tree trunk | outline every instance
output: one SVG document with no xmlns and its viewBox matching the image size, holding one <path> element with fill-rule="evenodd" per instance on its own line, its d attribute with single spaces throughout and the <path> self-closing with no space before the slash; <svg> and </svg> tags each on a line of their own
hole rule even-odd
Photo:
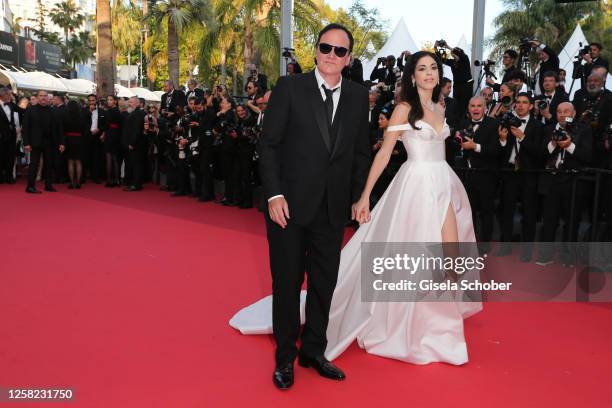
<svg viewBox="0 0 612 408">
<path fill-rule="evenodd" d="M 96 47 L 97 93 L 98 97 L 104 97 L 110 95 L 114 95 L 115 74 L 114 53 L 112 39 L 110 0 L 97 0 L 96 5 L 97 41 Z"/>
<path fill-rule="evenodd" d="M 176 26 L 170 17 L 168 17 L 168 60 L 169 80 L 171 80 L 175 89 L 179 89 L 179 59 L 178 38 L 178 34 L 176 30 Z"/>
<path fill-rule="evenodd" d="M 145 73 L 147 85 L 146 86 L 148 90 L 153 90 L 153 85 L 154 81 L 149 77 L 148 72 L 148 66 L 146 63 L 147 58 L 146 54 L 143 54 L 143 73 Z M 143 7 L 143 16 L 148 16 L 148 0 L 142 1 Z M 144 35 L 143 44 L 147 43 L 148 35 L 148 25 L 145 21 L 144 26 Z"/>
<path fill-rule="evenodd" d="M 221 84 L 226 84 L 227 80 L 227 67 L 226 63 L 227 57 L 227 50 L 223 49 L 221 51 L 221 55 L 220 59 L 221 63 Z"/>
<path fill-rule="evenodd" d="M 249 16 L 245 16 L 244 23 L 244 43 L 243 60 L 244 64 L 243 83 L 246 84 L 249 77 L 250 73 L 248 69 L 248 65 L 252 62 L 253 52 L 253 34 L 251 22 Z"/>
</svg>

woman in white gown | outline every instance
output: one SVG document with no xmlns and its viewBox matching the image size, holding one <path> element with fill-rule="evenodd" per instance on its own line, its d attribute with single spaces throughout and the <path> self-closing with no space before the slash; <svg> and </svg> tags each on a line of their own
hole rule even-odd
<svg viewBox="0 0 612 408">
<path fill-rule="evenodd" d="M 463 330 L 463 319 L 481 310 L 481 303 L 448 301 L 428 302 L 363 302 L 361 294 L 361 243 L 369 242 L 475 242 L 470 204 L 462 183 L 445 161 L 445 140 L 449 135 L 449 128 L 444 119 L 444 110 L 438 103 L 440 92 L 441 63 L 432 53 L 418 52 L 413 55 L 403 74 L 401 89 L 401 102 L 395 108 L 381 148 L 372 165 L 362 197 L 353 207 L 354 216 L 362 225 L 342 250 L 337 284 L 333 296 L 327 333 L 328 342 L 325 355 L 330 360 L 336 359 L 354 340 L 369 353 L 417 364 L 443 362 L 458 365 L 468 362 L 467 348 Z M 230 325 L 245 334 L 272 333 L 272 300 L 269 296 L 237 313 L 230 321 Z M 400 135 L 408 155 L 408 160 L 402 166 L 375 208 L 369 213 L 369 197 L 376 181 L 388 163 L 392 151 Z"/>
</svg>

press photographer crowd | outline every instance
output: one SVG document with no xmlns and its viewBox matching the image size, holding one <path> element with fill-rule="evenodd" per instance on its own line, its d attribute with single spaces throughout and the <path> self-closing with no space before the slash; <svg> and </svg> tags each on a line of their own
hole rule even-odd
<svg viewBox="0 0 612 408">
<path fill-rule="evenodd" d="M 460 176 L 468 193 L 483 253 L 492 250 L 487 244 L 496 239 L 502 242 L 495 254 L 501 257 L 512 253 L 511 242 L 612 241 L 612 94 L 605 86 L 610 64 L 601 56 L 602 45 L 594 42 L 581 49 L 575 59 L 572 79 L 567 77 L 553 48 L 527 37 L 514 49 L 505 50 L 497 80 L 494 61 L 473 61 L 482 71 L 477 83 L 486 84 L 475 95 L 471 61 L 462 48 L 450 48 L 444 40 L 435 41 L 434 49 L 442 64 L 449 66 L 454 79 L 442 78 L 440 103 L 445 106 L 447 122 L 452 131 L 447 141 L 447 160 Z M 38 194 L 36 179 L 44 179 L 44 191 L 55 192 L 54 184 L 67 184 L 67 189 L 80 189 L 85 182 L 102 183 L 109 188 L 122 186 L 125 192 L 141 191 L 144 183 L 152 182 L 175 197 L 191 196 L 200 201 L 216 201 L 227 206 L 265 209 L 265 200 L 258 192 L 257 146 L 270 93 L 267 76 L 249 65 L 244 97 L 232 97 L 223 83 L 203 90 L 194 79 L 189 81 L 185 90 L 175 89 L 171 81 L 166 82 L 160 105 L 133 97 L 126 100 L 111 95 L 99 100 L 94 94 L 82 102 L 41 90 L 28 98 L 18 98 L 7 88 L 0 88 L 0 103 L 5 114 L 0 114 L 0 182 L 14 184 L 17 176 L 27 177 L 26 193 Z M 401 74 L 411 54 L 407 50 L 399 55 L 378 59 L 372 73 L 364 73 L 361 61 L 355 57 L 342 76 L 369 88 L 369 116 L 372 156 L 379 150 L 399 93 Z M 389 164 L 373 191 L 372 206 L 380 198 L 403 162 L 409 159 L 400 139 Z M 520 246 L 520 261 L 550 264 L 553 254 L 526 244 Z M 287 75 L 301 74 L 300 64 L 288 57 Z M 520 214 L 519 236 L 515 224 L 515 214 Z M 536 53 L 538 62 L 532 68 L 530 57 Z M 556 234 L 561 219 L 564 225 L 560 237 Z M 571 266 L 574 261 L 568 258 L 563 263 Z"/>
</svg>

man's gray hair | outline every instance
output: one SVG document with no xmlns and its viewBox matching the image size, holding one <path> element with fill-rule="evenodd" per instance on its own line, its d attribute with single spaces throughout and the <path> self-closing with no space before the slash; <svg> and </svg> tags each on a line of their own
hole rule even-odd
<svg viewBox="0 0 612 408">
<path fill-rule="evenodd" d="M 480 100 L 484 106 L 485 104 L 486 106 L 486 101 L 484 97 L 479 95 L 475 96 L 474 96 L 470 99 L 469 103 L 473 103 L 471 102 L 475 100 Z"/>
</svg>

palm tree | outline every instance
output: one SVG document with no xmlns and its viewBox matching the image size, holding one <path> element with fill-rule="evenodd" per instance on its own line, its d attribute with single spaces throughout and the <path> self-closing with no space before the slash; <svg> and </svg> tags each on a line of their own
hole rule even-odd
<svg viewBox="0 0 612 408">
<path fill-rule="evenodd" d="M 97 62 L 96 66 L 97 70 L 97 91 L 98 95 L 106 96 L 114 94 L 115 75 L 116 73 L 114 61 L 114 54 L 112 36 L 112 25 L 110 0 L 97 0 L 96 5 L 97 44 L 96 58 Z"/>
<path fill-rule="evenodd" d="M 168 63 L 169 79 L 173 82 L 174 86 L 178 88 L 179 84 L 179 43 L 178 45 L 179 34 L 194 24 L 201 24 L 211 27 L 214 25 L 212 18 L 212 8 L 209 0 L 161 0 L 151 5 L 149 13 L 145 18 L 150 22 L 152 26 L 159 26 L 165 22 L 167 25 L 167 43 Z"/>
<path fill-rule="evenodd" d="M 81 27 L 85 21 L 85 16 L 78 12 L 81 10 L 76 5 L 73 0 L 64 0 L 64 1 L 56 5 L 49 14 L 51 18 L 52 22 L 64 30 L 64 43 L 67 47 L 68 41 L 68 34 L 73 32 Z"/>
<path fill-rule="evenodd" d="M 113 24 L 112 33 L 113 31 L 113 44 L 116 52 L 120 55 L 127 55 L 128 64 L 131 64 L 131 58 L 139 47 L 141 39 L 141 29 L 142 13 L 140 9 L 135 6 L 132 2 L 126 3 L 122 0 L 115 0 L 113 4 L 111 12 Z"/>
<path fill-rule="evenodd" d="M 67 62 L 70 62 L 72 68 L 75 70 L 76 64 L 87 62 L 93 55 L 95 50 L 92 44 L 92 38 L 89 32 L 82 31 L 77 35 L 71 37 L 66 45 L 65 57 Z"/>
</svg>

